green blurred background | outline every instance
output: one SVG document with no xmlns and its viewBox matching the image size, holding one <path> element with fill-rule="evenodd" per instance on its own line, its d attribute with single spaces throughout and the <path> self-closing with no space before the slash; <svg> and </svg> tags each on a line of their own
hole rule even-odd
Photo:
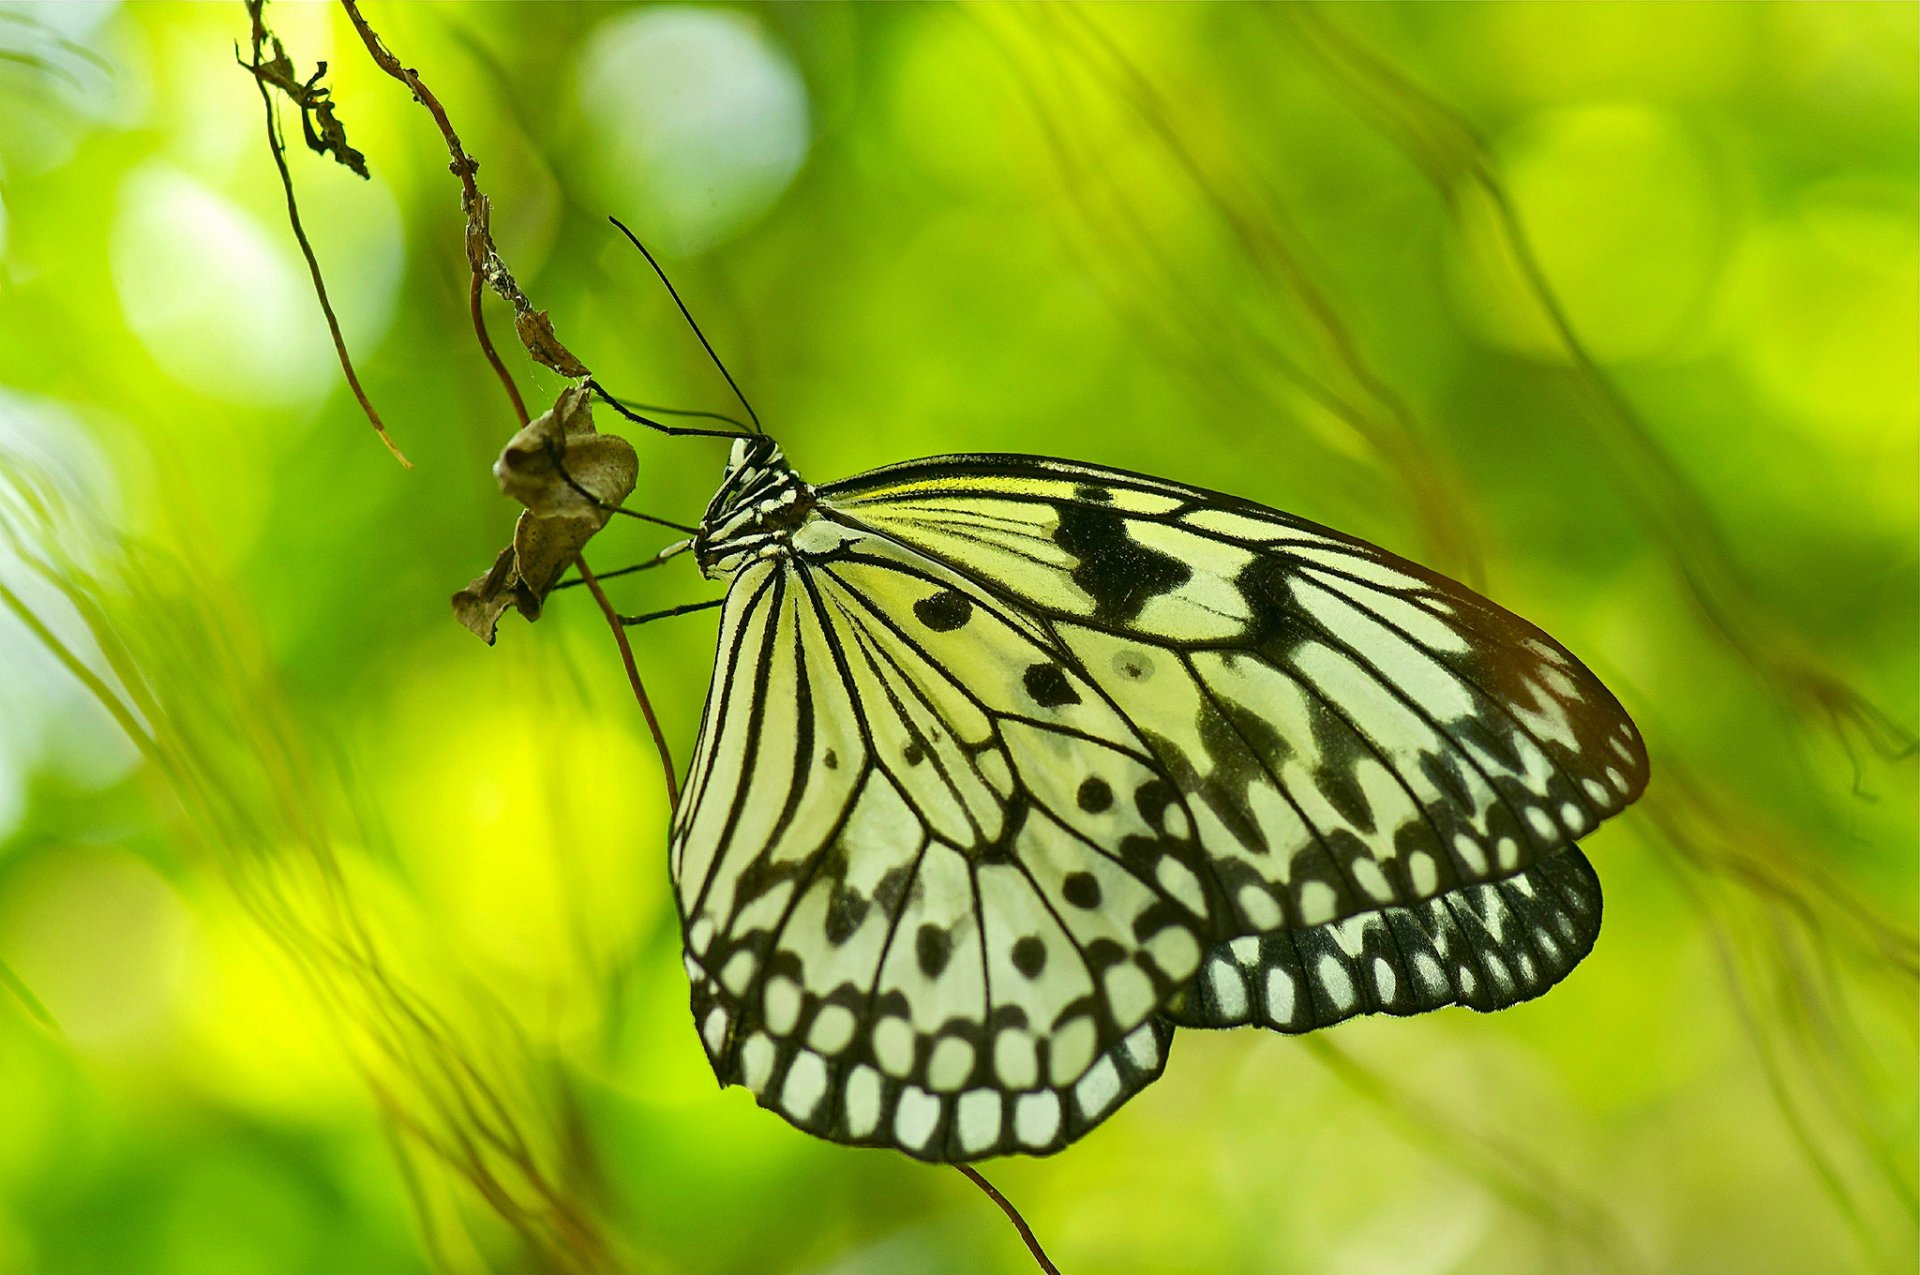
<svg viewBox="0 0 1920 1275">
<path fill-rule="evenodd" d="M 1183 1033 L 1164 1079 L 1062 1156 L 988 1166 L 1068 1272 L 1911 1272 L 1916 1259 L 1915 679 L 1920 10 L 1904 5 L 825 6 L 403 5 L 371 2 L 366 16 L 439 95 L 480 167 L 502 255 L 572 349 L 621 394 L 724 411 L 726 389 L 607 213 L 648 238 L 800 470 L 817 481 L 945 450 L 1029 450 L 1124 466 L 1240 493 L 1355 532 L 1473 581 L 1563 639 L 1618 691 L 1650 739 L 1656 779 L 1644 803 L 1590 840 L 1609 911 L 1593 957 L 1545 999 L 1502 1014 L 1355 1022 L 1317 1038 Z M 458 190 L 436 131 L 330 6 L 268 8 L 302 78 L 321 60 L 370 182 L 306 151 L 287 108 L 292 178 L 361 376 L 415 470 L 386 455 L 345 390 L 287 221 L 233 4 L 0 6 L 0 1004 L 0 1272 L 664 1271 L 965 1272 L 1033 1269 L 1001 1217 L 954 1172 L 813 1141 L 712 1081 L 689 1021 L 665 874 L 660 773 L 599 613 L 576 591 L 487 649 L 451 621 L 446 596 L 489 564 L 514 518 L 487 470 L 515 423 L 468 330 Z M 684 761 L 712 659 L 710 615 L 637 630 L 638 660 Z M 638 509 L 687 520 L 713 490 L 722 444 L 642 437 Z M 611 583 L 628 611 L 710 596 L 690 566 Z M 548 403 L 564 382 L 524 358 L 493 299 L 488 319 L 529 401 Z M 663 537 L 623 523 L 590 548 L 601 571 L 644 557 Z"/>
</svg>

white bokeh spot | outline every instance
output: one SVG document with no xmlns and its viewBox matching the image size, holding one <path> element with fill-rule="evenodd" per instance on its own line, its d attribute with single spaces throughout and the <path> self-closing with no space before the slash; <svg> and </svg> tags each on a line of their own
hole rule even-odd
<svg viewBox="0 0 1920 1275">
<path fill-rule="evenodd" d="M 805 160 L 810 140 L 807 88 L 786 52 L 767 39 L 753 18 L 727 11 L 665 6 L 612 18 L 596 30 L 584 55 L 576 92 L 601 197 L 643 236 L 679 253 L 700 251 L 736 231 L 769 208 L 791 182 Z"/>
</svg>

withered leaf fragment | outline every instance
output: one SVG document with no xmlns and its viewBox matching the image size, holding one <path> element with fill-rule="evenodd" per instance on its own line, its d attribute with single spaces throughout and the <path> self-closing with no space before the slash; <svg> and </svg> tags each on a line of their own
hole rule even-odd
<svg viewBox="0 0 1920 1275">
<path fill-rule="evenodd" d="M 539 619 L 544 599 L 591 538 L 607 523 L 614 509 L 632 493 L 637 477 L 637 454 L 624 438 L 596 433 L 592 422 L 590 390 L 571 388 L 562 392 L 552 409 L 523 428 L 507 443 L 493 469 L 504 494 L 526 506 L 517 523 L 512 543 L 498 556 L 492 568 L 452 597 L 455 619 L 492 645 L 499 618 L 510 605 L 530 621 Z"/>
</svg>

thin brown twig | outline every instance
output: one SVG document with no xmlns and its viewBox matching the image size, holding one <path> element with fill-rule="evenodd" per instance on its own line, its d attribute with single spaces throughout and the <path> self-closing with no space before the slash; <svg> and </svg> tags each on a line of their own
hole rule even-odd
<svg viewBox="0 0 1920 1275">
<path fill-rule="evenodd" d="M 273 100 L 266 81 L 261 75 L 263 49 L 270 40 L 280 60 L 285 58 L 278 40 L 266 31 L 263 12 L 265 0 L 248 0 L 247 8 L 252 19 L 252 55 L 251 70 L 264 107 L 270 149 L 283 186 L 290 224 L 306 263 L 345 378 L 357 402 L 387 449 L 405 468 L 412 469 L 412 463 L 397 446 L 361 384 L 354 367 L 336 315 L 330 301 L 320 266 L 302 223 Z"/>
<path fill-rule="evenodd" d="M 490 235 L 490 204 L 474 178 L 480 164 L 467 153 L 442 104 L 422 80 L 418 72 L 402 63 L 369 25 L 354 0 L 341 0 L 341 4 L 375 63 L 385 73 L 408 88 L 415 99 L 430 112 L 450 154 L 449 168 L 461 182 L 463 211 L 466 218 L 466 245 L 471 271 L 514 307 L 516 332 L 531 358 L 569 378 L 589 375 L 589 369 L 560 342 L 545 311 L 536 311 L 502 260 Z M 505 368 L 486 344 L 492 365 L 504 384 L 511 382 Z"/>
<path fill-rule="evenodd" d="M 953 1167 L 971 1181 L 997 1205 L 1013 1224 L 1044 1275 L 1060 1275 L 1059 1270 L 1045 1253 L 1025 1219 L 1010 1201 L 982 1175 L 970 1165 L 957 1162 Z"/>
<path fill-rule="evenodd" d="M 647 724 L 661 762 L 668 796 L 670 813 L 678 808 L 679 790 L 674 764 L 665 738 L 644 688 L 631 647 L 617 613 L 582 556 L 574 560 L 583 580 L 607 619 L 619 648 L 628 678 Z"/>
<path fill-rule="evenodd" d="M 529 424 L 530 417 L 521 394 L 493 344 L 485 324 L 481 302 L 484 284 L 482 276 L 477 270 L 470 275 L 469 296 L 469 314 L 477 341 L 509 398 L 520 427 Z"/>
</svg>

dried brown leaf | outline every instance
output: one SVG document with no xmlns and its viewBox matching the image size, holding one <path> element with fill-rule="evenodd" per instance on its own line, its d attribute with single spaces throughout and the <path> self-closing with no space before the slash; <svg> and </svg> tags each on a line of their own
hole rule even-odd
<svg viewBox="0 0 1920 1275">
<path fill-rule="evenodd" d="M 452 597 L 456 619 L 491 645 L 500 616 L 511 606 L 531 621 L 540 617 L 545 597 L 588 543 L 632 491 L 637 478 L 637 456 L 624 438 L 596 433 L 591 418 L 591 392 L 583 388 L 563 390 L 552 409 L 519 431 L 504 448 L 493 470 L 504 494 L 528 507 L 518 520 L 512 541 L 488 571 Z"/>
</svg>

